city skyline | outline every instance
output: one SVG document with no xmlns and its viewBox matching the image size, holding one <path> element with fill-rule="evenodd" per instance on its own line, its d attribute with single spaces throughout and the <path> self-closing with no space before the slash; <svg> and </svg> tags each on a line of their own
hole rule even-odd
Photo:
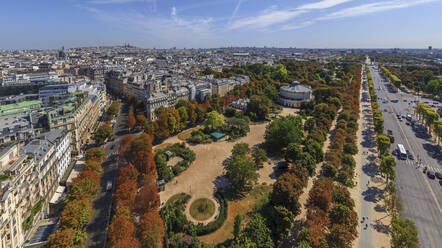
<svg viewBox="0 0 442 248">
<path fill-rule="evenodd" d="M 429 46 L 436 48 L 442 47 L 442 34 L 435 30 L 442 30 L 442 24 L 439 14 L 442 4 L 442 0 L 413 0 L 371 1 L 337 0 L 295 1 L 281 0 L 272 1 L 262 0 L 255 1 L 245 0 L 204 1 L 134 0 L 92 0 L 32 1 L 24 0 L 2 3 L 7 11 L 0 18 L 3 33 L 0 42 L 0 49 L 48 49 L 91 46 L 118 45 L 126 43 L 145 48 L 201 48 L 254 46 L 262 47 L 339 48 L 425 48 Z"/>
</svg>

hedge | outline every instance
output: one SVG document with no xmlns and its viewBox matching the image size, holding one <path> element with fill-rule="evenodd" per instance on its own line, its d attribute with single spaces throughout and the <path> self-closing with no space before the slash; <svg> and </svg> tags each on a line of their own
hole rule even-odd
<svg viewBox="0 0 442 248">
<path fill-rule="evenodd" d="M 198 236 L 209 234 L 219 229 L 224 223 L 227 217 L 228 207 L 227 201 L 226 200 L 222 193 L 218 192 L 214 194 L 216 199 L 217 198 L 221 208 L 217 219 L 214 221 L 204 226 L 202 225 L 196 225 L 196 231 Z"/>
</svg>

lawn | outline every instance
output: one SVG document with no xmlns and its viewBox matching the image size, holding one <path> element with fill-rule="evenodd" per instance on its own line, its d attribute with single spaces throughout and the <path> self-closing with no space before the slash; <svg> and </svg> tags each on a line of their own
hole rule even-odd
<svg viewBox="0 0 442 248">
<path fill-rule="evenodd" d="M 215 205 L 213 201 L 209 199 L 205 198 L 202 198 L 198 199 L 193 202 L 192 203 L 190 207 L 190 215 L 195 219 L 201 221 L 207 220 L 208 219 L 214 214 L 215 210 Z"/>
<path fill-rule="evenodd" d="M 191 136 L 191 134 L 192 132 L 203 128 L 203 126 L 199 126 L 197 127 L 188 129 L 179 133 L 178 135 L 178 139 L 182 140 L 183 141 L 187 141 Z"/>
<path fill-rule="evenodd" d="M 268 202 L 268 198 L 270 193 L 272 189 L 272 186 L 264 185 L 257 185 L 253 190 L 244 197 L 240 199 L 236 200 L 228 200 L 228 211 L 227 218 L 223 225 L 218 230 L 213 233 L 206 235 L 200 237 L 200 240 L 206 243 L 211 244 L 218 244 L 223 243 L 227 240 L 233 238 L 233 232 L 234 220 L 236 215 L 240 214 L 244 216 L 244 223 L 247 223 L 248 219 L 247 214 L 252 213 L 255 209 L 259 209 L 262 205 Z"/>
<path fill-rule="evenodd" d="M 169 204 L 173 204 L 178 201 L 185 201 L 189 200 L 185 198 L 190 198 L 190 196 L 184 193 L 178 193 L 180 194 L 176 194 L 172 196 L 167 200 L 166 205 Z"/>
</svg>

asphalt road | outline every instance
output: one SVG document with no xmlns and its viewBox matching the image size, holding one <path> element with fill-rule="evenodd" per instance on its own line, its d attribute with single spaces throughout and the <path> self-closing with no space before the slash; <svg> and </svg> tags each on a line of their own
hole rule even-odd
<svg viewBox="0 0 442 248">
<path fill-rule="evenodd" d="M 107 182 L 111 181 L 115 186 L 115 181 L 118 174 L 117 154 L 118 152 L 119 142 L 122 136 L 126 134 L 124 125 L 126 121 L 128 109 L 128 105 L 123 105 L 122 110 L 118 116 L 114 128 L 114 132 L 113 141 L 108 142 L 102 146 L 106 151 L 108 156 L 106 161 L 102 164 L 104 171 L 100 178 L 101 180 L 101 190 L 99 194 L 93 202 L 93 215 L 87 227 L 88 240 L 87 247 L 100 248 L 105 247 L 108 226 L 112 205 L 112 195 L 113 189 L 108 191 L 106 189 Z"/>
<path fill-rule="evenodd" d="M 420 247 L 431 248 L 437 248 L 442 246 L 442 185 L 438 180 L 430 179 L 423 172 L 423 167 L 426 166 L 433 170 L 442 172 L 442 162 L 432 157 L 429 152 L 429 148 L 435 145 L 428 133 L 418 133 L 413 131 L 411 125 L 406 125 L 406 120 L 399 121 L 396 115 L 399 114 L 404 115 L 411 114 L 415 120 L 414 111 L 414 104 L 412 101 L 417 100 L 417 96 L 407 93 L 402 92 L 394 93 L 389 91 L 389 83 L 382 79 L 376 67 L 371 66 L 370 69 L 378 99 L 379 107 L 381 111 L 383 111 L 385 131 L 392 130 L 395 140 L 391 150 L 392 151 L 397 148 L 397 144 L 401 144 L 414 155 L 414 159 L 397 160 L 396 173 L 396 187 L 403 206 L 403 217 L 412 219 L 416 224 L 418 231 Z M 417 166 L 418 159 L 422 162 L 422 166 Z M 391 100 L 398 100 L 398 103 L 391 102 Z M 434 102 L 430 100 L 422 100 L 426 101 Z"/>
</svg>

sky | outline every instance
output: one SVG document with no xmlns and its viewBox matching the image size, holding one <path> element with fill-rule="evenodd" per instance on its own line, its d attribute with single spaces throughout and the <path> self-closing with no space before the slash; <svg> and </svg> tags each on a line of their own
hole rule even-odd
<svg viewBox="0 0 442 248">
<path fill-rule="evenodd" d="M 0 49 L 50 49 L 106 45 L 121 45 L 126 43 L 145 48 L 209 48 L 237 46 L 319 48 L 425 48 L 430 45 L 436 48 L 442 48 L 442 0 L 1 0 L 0 31 Z"/>
</svg>

